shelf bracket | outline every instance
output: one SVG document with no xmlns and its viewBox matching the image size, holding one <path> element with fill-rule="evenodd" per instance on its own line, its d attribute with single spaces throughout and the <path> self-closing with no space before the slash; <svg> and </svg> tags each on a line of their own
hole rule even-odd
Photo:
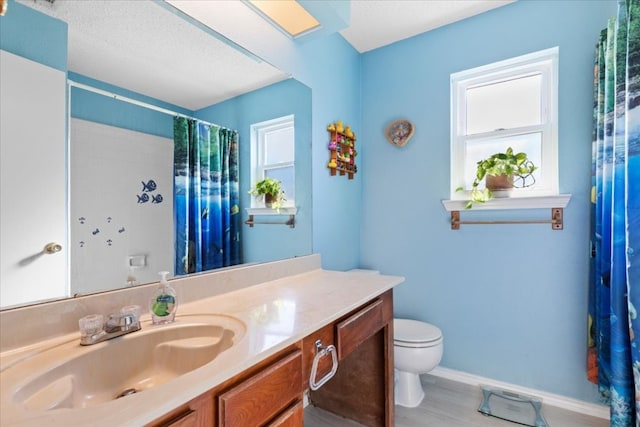
<svg viewBox="0 0 640 427">
<path fill-rule="evenodd" d="M 451 211 L 451 230 L 459 230 L 461 224 L 475 225 L 480 224 L 551 224 L 551 228 L 554 230 L 563 230 L 563 208 L 551 208 L 551 220 L 501 220 L 493 221 L 489 220 L 471 221 L 462 221 L 460 218 L 460 211 L 456 210 Z"/>
<path fill-rule="evenodd" d="M 287 225 L 291 228 L 295 228 L 295 216 L 294 214 L 290 214 L 288 220 L 283 222 L 281 220 L 280 222 L 274 221 L 255 221 L 254 219 L 254 215 L 249 215 L 249 219 L 244 223 L 248 225 L 252 228 L 255 225 L 259 224 L 274 225 Z"/>
</svg>

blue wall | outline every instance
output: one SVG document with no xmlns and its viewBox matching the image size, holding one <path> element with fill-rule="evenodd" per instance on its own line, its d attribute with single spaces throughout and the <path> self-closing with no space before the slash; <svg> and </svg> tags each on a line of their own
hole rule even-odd
<svg viewBox="0 0 640 427">
<path fill-rule="evenodd" d="M 272 49 L 257 43 L 255 52 L 308 85 L 313 91 L 313 251 L 321 254 L 324 268 L 345 269 L 361 266 L 405 276 L 407 280 L 395 290 L 395 315 L 430 321 L 442 328 L 445 336 L 444 367 L 597 403 L 596 387 L 586 381 L 586 331 L 592 83 L 594 46 L 600 30 L 615 13 L 615 1 L 521 1 L 361 55 L 338 35 L 299 44 L 283 42 Z M 554 46 L 560 46 L 559 140 L 560 192 L 574 194 L 566 210 L 564 231 L 552 231 L 548 225 L 521 225 L 467 226 L 456 232 L 449 229 L 449 216 L 440 201 L 449 197 L 449 78 L 451 73 Z M 327 124 L 339 119 L 351 124 L 358 135 L 358 173 L 353 181 L 329 176 L 327 169 Z M 404 149 L 393 147 L 383 137 L 384 128 L 392 119 L 409 118 L 417 127 L 416 135 Z M 548 210 L 493 212 L 490 218 L 548 217 Z"/>
<path fill-rule="evenodd" d="M 245 45 L 251 45 L 253 52 L 282 70 L 290 73 L 297 79 L 312 89 L 312 187 L 313 209 L 313 252 L 321 254 L 323 268 L 341 270 L 356 268 L 360 262 L 359 258 L 362 209 L 361 204 L 363 171 L 362 164 L 371 143 L 361 136 L 363 129 L 361 117 L 361 55 L 337 33 L 303 42 L 294 42 L 283 35 L 281 42 L 266 46 L 258 41 L 244 40 Z M 345 176 L 331 176 L 327 167 L 329 159 L 327 126 L 338 120 L 350 125 L 358 137 L 357 144 L 358 156 L 356 160 L 359 171 L 351 181 Z"/>
<path fill-rule="evenodd" d="M 367 126 L 360 132 L 370 148 L 363 161 L 363 211 L 360 252 L 362 265 L 407 278 L 395 291 L 395 315 L 431 322 L 443 329 L 445 349 L 442 366 L 588 401 L 597 401 L 596 388 L 586 380 L 586 334 L 592 101 L 594 48 L 599 32 L 615 12 L 615 1 L 521 1 L 362 55 L 362 117 Z M 573 194 L 565 213 L 564 231 L 552 231 L 549 225 L 505 225 L 463 226 L 454 232 L 440 200 L 449 198 L 449 154 L 450 74 L 459 71 L 559 45 L 559 144 L 560 192 Z M 387 123 L 403 117 L 415 122 L 416 134 L 406 147 L 400 149 L 386 142 L 382 133 Z M 463 217 L 549 218 L 548 209 L 520 212 L 462 212 Z"/>
<path fill-rule="evenodd" d="M 250 228 L 246 226 L 242 227 L 243 262 L 263 262 L 311 254 L 312 248 L 311 147 L 311 89 L 294 79 L 289 79 L 195 112 L 199 118 L 240 131 L 240 187 L 241 207 L 251 207 L 251 198 L 248 193 L 251 183 L 250 157 L 251 153 L 251 135 L 250 128 L 252 124 L 274 119 L 292 114 L 295 116 L 296 205 L 298 209 L 295 228 L 262 226 Z M 282 221 L 288 218 L 258 217 L 256 221 Z M 249 218 L 245 210 L 242 210 L 242 222 Z"/>
<path fill-rule="evenodd" d="M 131 130 L 156 135 L 161 137 L 173 139 L 173 116 L 89 91 L 76 87 L 72 87 L 71 94 L 71 117 L 77 118 Z M 68 75 L 69 80 L 156 106 L 180 113 L 189 116 L 193 116 L 193 112 L 175 105 L 171 104 L 114 86 L 70 71 Z"/>
<path fill-rule="evenodd" d="M 51 18 L 26 6 L 16 3 L 13 0 L 9 0 L 7 16 L 0 17 L 0 49 L 32 60 L 62 71 L 67 71 L 67 24 L 60 20 Z M 31 23 L 25 27 L 26 22 Z"/>
<path fill-rule="evenodd" d="M 363 215 L 362 204 L 362 177 L 367 174 L 362 161 L 368 154 L 371 144 L 363 135 L 364 127 L 361 112 L 361 62 L 360 55 L 338 33 L 323 39 L 304 44 L 300 47 L 299 54 L 301 80 L 305 81 L 313 89 L 313 147 L 312 151 L 313 169 L 313 239 L 314 253 L 321 253 L 323 267 L 328 269 L 347 270 L 359 267 L 360 236 L 362 231 L 360 224 Z M 356 147 L 359 154 L 356 158 L 358 170 L 353 180 L 348 180 L 346 176 L 331 176 L 327 167 L 329 159 L 327 126 L 341 119 L 345 124 L 349 124 L 357 136 Z M 299 77 L 294 67 L 294 77 Z"/>
</svg>

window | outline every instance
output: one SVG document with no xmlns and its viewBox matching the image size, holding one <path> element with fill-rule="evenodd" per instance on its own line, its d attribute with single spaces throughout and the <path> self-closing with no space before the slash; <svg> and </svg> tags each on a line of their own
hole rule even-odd
<svg viewBox="0 0 640 427">
<path fill-rule="evenodd" d="M 512 197 L 558 195 L 557 136 L 557 80 L 558 48 L 556 47 L 451 75 L 451 199 L 466 199 L 475 175 L 476 163 L 487 156 L 511 147 L 517 152 L 524 151 L 538 168 L 534 174 L 535 184 L 529 187 L 514 190 Z M 456 192 L 461 187 L 468 191 Z"/>
<path fill-rule="evenodd" d="M 252 183 L 268 177 L 281 181 L 282 187 L 285 193 L 285 199 L 284 206 L 295 206 L 295 142 L 294 115 L 279 118 L 251 125 L 251 162 L 252 168 L 251 179 Z M 258 207 L 253 198 L 251 207 Z"/>
</svg>

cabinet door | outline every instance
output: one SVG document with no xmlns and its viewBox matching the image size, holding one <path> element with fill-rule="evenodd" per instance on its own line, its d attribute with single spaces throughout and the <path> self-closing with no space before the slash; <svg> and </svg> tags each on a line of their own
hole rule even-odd
<svg viewBox="0 0 640 427">
<path fill-rule="evenodd" d="M 214 415 L 213 394 L 208 392 L 171 412 L 160 419 L 150 424 L 148 427 L 214 427 Z"/>
<path fill-rule="evenodd" d="M 336 325 L 336 339 L 339 359 L 341 360 L 345 358 L 366 340 L 378 331 L 384 326 L 383 303 L 382 299 L 377 299 Z"/>
<path fill-rule="evenodd" d="M 66 73 L 4 51 L 0 51 L 0 141 L 0 231 L 1 241 L 0 254 L 1 288 L 0 303 L 2 307 L 67 296 L 66 277 L 66 153 Z M 62 252 L 44 255 L 43 249 L 50 241 L 62 245 Z"/>
<path fill-rule="evenodd" d="M 303 403 L 300 401 L 290 408 L 283 413 L 275 420 L 267 425 L 267 427 L 302 427 L 304 424 L 304 412 Z"/>
<path fill-rule="evenodd" d="M 340 362 L 336 375 L 321 388 L 310 393 L 310 400 L 315 406 L 370 427 L 389 427 L 394 425 L 394 407 L 393 312 L 393 294 L 391 290 L 346 316 L 335 324 L 335 336 Z"/>
<path fill-rule="evenodd" d="M 218 414 L 220 427 L 254 427 L 265 426 L 271 420 L 281 415 L 290 406 L 302 400 L 302 354 L 301 350 L 296 350 L 278 361 L 267 367 L 257 374 L 240 383 L 218 397 Z"/>
</svg>

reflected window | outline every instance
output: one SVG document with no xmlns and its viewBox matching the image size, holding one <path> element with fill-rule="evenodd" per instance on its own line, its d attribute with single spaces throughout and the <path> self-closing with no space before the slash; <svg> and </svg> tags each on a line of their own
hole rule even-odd
<svg viewBox="0 0 640 427">
<path fill-rule="evenodd" d="M 284 206 L 295 206 L 295 142 L 294 115 L 284 117 L 254 124 L 251 127 L 252 148 L 251 153 L 252 172 L 251 183 L 269 177 L 280 181 L 285 194 Z"/>
</svg>

